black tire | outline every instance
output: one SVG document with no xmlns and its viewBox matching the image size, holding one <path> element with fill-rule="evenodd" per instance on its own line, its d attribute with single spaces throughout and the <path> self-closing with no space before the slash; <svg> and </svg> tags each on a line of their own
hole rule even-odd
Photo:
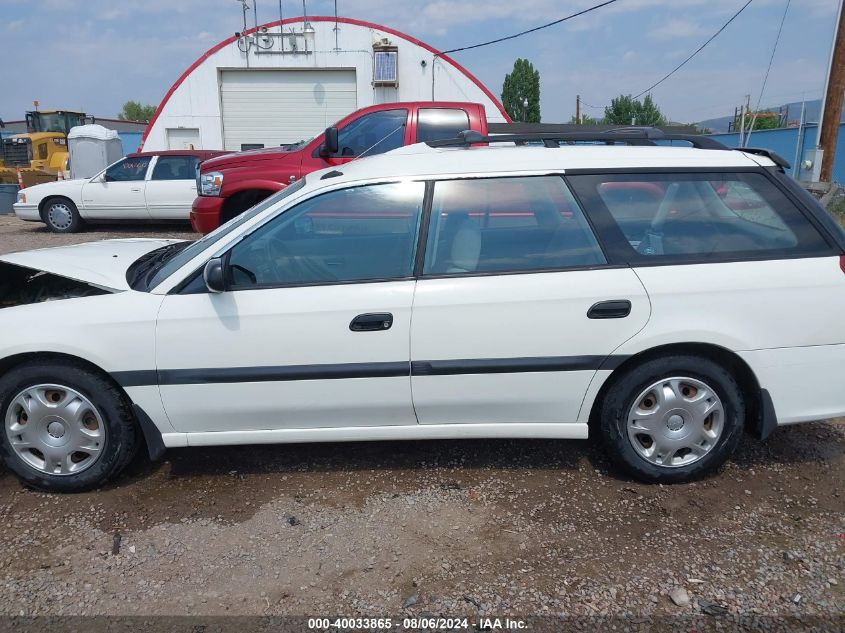
<svg viewBox="0 0 845 633">
<path fill-rule="evenodd" d="M 70 200 L 66 198 L 52 198 L 46 202 L 42 210 L 41 216 L 48 229 L 52 232 L 59 233 L 74 233 L 81 230 L 84 223 L 75 204 Z"/>
<path fill-rule="evenodd" d="M 102 486 L 126 467 L 137 452 L 140 440 L 138 428 L 127 399 L 120 389 L 100 375 L 78 364 L 68 361 L 35 361 L 15 367 L 0 378 L 0 414 L 3 426 L 0 436 L 0 455 L 7 466 L 25 485 L 40 490 L 51 492 L 79 492 Z M 104 445 L 95 461 L 86 469 L 74 474 L 54 475 L 38 470 L 23 459 L 13 450 L 7 432 L 7 418 L 13 398 L 23 390 L 39 384 L 59 384 L 75 390 L 89 400 L 99 412 L 105 427 Z"/>
<path fill-rule="evenodd" d="M 252 191 L 246 191 L 236 194 L 227 200 L 221 212 L 220 225 L 224 224 L 240 215 L 260 202 L 270 196 L 274 192 L 261 190 L 256 190 Z"/>
<path fill-rule="evenodd" d="M 718 470 L 735 450 L 740 440 L 744 426 L 746 407 L 742 393 L 736 381 L 726 369 L 711 360 L 698 356 L 676 355 L 653 359 L 630 369 L 614 380 L 605 395 L 599 409 L 599 423 L 602 441 L 607 452 L 613 461 L 636 479 L 653 483 L 680 483 L 694 480 Z M 724 410 L 721 434 L 706 454 L 690 464 L 674 466 L 663 466 L 651 463 L 636 451 L 628 435 L 628 413 L 637 404 L 634 400 L 654 383 L 674 376 L 682 376 L 701 381 L 711 388 L 721 400 Z"/>
</svg>

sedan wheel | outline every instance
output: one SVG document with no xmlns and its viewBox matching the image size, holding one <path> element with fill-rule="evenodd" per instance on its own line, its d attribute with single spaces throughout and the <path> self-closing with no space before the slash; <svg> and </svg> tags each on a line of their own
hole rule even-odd
<svg viewBox="0 0 845 633">
<path fill-rule="evenodd" d="M 48 203 L 43 212 L 43 219 L 50 231 L 61 233 L 70 233 L 78 231 L 82 225 L 82 220 L 75 205 L 71 201 L 64 199 L 57 199 Z"/>
<path fill-rule="evenodd" d="M 91 467 L 98 460 L 106 441 L 106 427 L 99 411 L 85 396 L 67 386 L 52 384 L 41 384 L 26 389 L 15 396 L 7 410 L 5 418 L 6 433 L 11 447 L 18 457 L 31 467 L 45 474 L 65 476 L 79 473 Z"/>
</svg>

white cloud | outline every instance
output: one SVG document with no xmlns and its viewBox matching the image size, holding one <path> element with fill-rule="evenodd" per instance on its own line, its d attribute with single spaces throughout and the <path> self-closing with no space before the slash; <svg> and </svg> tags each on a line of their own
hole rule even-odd
<svg viewBox="0 0 845 633">
<path fill-rule="evenodd" d="M 711 33 L 702 23 L 680 18 L 672 18 L 662 22 L 656 27 L 649 31 L 648 36 L 654 39 L 671 39 L 696 38 Z"/>
</svg>

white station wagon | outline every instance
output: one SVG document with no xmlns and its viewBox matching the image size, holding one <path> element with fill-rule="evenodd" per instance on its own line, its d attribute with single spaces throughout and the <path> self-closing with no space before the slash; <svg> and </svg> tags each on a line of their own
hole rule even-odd
<svg viewBox="0 0 845 633">
<path fill-rule="evenodd" d="M 196 180 L 198 165 L 203 161 L 227 153 L 221 151 L 199 150 L 167 150 L 169 151 L 133 153 L 119 160 L 91 178 L 77 179 L 45 183 L 26 188 L 20 191 L 13 209 L 18 218 L 26 221 L 43 222 L 49 230 L 59 233 L 68 233 L 80 231 L 87 222 L 129 221 L 134 222 L 159 222 L 177 220 L 188 221 L 193 201 L 197 195 Z"/>
<path fill-rule="evenodd" d="M 45 490 L 72 491 L 95 487 L 117 474 L 143 443 L 154 459 L 169 447 L 301 442 L 452 438 L 600 438 L 614 462 L 638 479 L 656 482 L 684 482 L 720 467 L 747 431 L 764 438 L 781 425 L 845 415 L 845 323 L 845 236 L 829 215 L 782 171 L 783 160 L 764 151 L 731 151 L 706 138 L 685 139 L 694 146 L 667 146 L 656 132 L 634 130 L 615 134 L 483 138 L 468 132 L 459 140 L 412 146 L 310 175 L 194 243 L 157 240 L 120 240 L 4 255 L 0 262 L 0 407 L 4 426 L 0 446 L 5 463 L 25 484 Z"/>
</svg>

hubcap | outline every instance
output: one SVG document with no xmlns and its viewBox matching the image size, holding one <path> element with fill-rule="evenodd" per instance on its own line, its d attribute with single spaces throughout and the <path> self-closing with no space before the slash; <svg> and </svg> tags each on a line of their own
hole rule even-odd
<svg viewBox="0 0 845 633">
<path fill-rule="evenodd" d="M 105 446 L 106 431 L 102 416 L 89 399 L 77 391 L 66 386 L 51 384 L 43 384 L 27 388 L 14 397 L 6 412 L 5 419 L 5 430 L 11 446 L 17 456 L 29 466 L 40 472 L 53 475 L 73 475 L 85 470 L 96 462 Z"/>
<path fill-rule="evenodd" d="M 723 431 L 725 414 L 723 404 L 715 391 L 702 381 L 687 377 L 672 377 L 654 383 L 640 393 L 629 412 L 627 422 L 627 432 L 629 440 L 637 453 L 648 462 L 663 467 L 674 467 L 685 466 L 700 460 L 716 445 Z"/>
<path fill-rule="evenodd" d="M 57 228 L 62 229 L 68 228 L 72 222 L 72 211 L 65 203 L 55 203 L 48 209 L 48 218 L 51 224 Z"/>
</svg>

